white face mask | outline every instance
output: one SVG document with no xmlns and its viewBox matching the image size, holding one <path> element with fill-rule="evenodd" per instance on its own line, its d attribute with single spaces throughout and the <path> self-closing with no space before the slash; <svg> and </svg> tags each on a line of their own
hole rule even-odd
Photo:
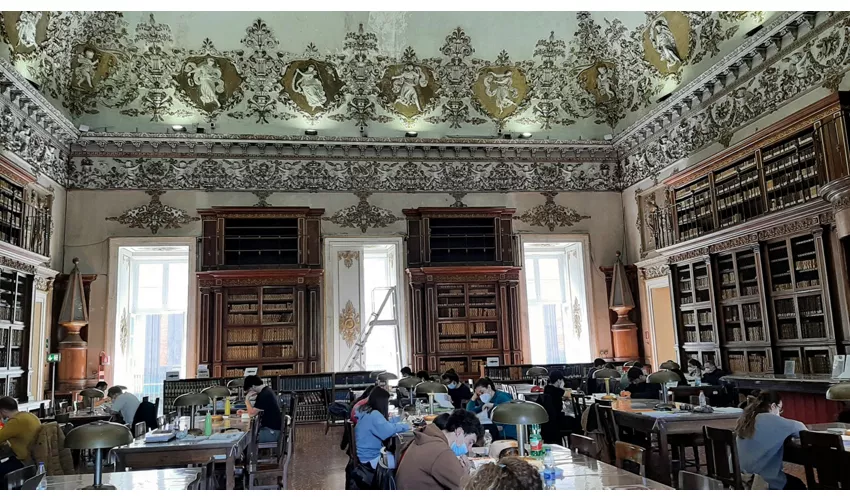
<svg viewBox="0 0 850 500">
<path fill-rule="evenodd" d="M 457 388 L 457 383 L 452 382 L 447 385 L 447 386 L 449 389 L 453 389 Z"/>
<path fill-rule="evenodd" d="M 488 393 L 485 393 L 480 396 L 480 398 L 481 402 L 485 404 L 489 403 L 492 397 L 492 395 Z"/>
</svg>

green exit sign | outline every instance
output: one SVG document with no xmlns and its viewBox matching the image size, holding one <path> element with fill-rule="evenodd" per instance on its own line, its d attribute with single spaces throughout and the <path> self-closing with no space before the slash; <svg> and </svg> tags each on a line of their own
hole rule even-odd
<svg viewBox="0 0 850 500">
<path fill-rule="evenodd" d="M 61 358 L 61 354 L 57 353 L 49 353 L 47 357 L 47 362 L 50 363 L 56 363 L 60 362 Z"/>
</svg>

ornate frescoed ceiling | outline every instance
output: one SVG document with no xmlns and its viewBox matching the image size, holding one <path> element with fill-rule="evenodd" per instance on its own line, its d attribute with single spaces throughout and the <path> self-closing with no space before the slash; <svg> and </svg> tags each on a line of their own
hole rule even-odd
<svg viewBox="0 0 850 500">
<path fill-rule="evenodd" d="M 111 132 L 164 132 L 172 124 L 185 124 L 191 132 L 198 123 L 207 133 L 297 135 L 314 128 L 324 137 L 400 137 L 412 129 L 427 139 L 457 136 L 493 137 L 505 133 L 531 132 L 535 138 L 565 140 L 601 140 L 622 131 L 657 105 L 657 99 L 694 79 L 746 39 L 749 30 L 769 20 L 775 13 L 753 12 L 468 12 L 260 12 L 3 12 L 0 21 L 4 55 L 76 123 Z"/>
</svg>

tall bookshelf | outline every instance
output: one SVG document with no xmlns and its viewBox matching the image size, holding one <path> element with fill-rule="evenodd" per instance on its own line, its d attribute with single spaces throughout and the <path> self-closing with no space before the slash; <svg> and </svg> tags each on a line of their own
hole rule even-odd
<svg viewBox="0 0 850 500">
<path fill-rule="evenodd" d="M 763 293 L 764 290 L 760 248 L 757 246 L 721 253 L 715 256 L 717 279 L 720 341 L 722 345 L 726 368 L 733 373 L 768 373 L 773 371 L 773 361 L 768 316 Z"/>
<path fill-rule="evenodd" d="M 771 304 L 778 358 L 784 367 L 785 361 L 795 361 L 798 373 L 826 374 L 831 372 L 832 360 L 836 353 L 835 333 L 831 313 L 829 289 L 826 283 L 826 262 L 821 228 L 813 232 L 767 242 L 767 272 L 770 286 Z"/>
<path fill-rule="evenodd" d="M 27 396 L 29 379 L 31 372 L 29 359 L 30 333 L 28 321 L 32 299 L 32 277 L 16 270 L 0 267 L 0 397 L 9 396 L 19 400 Z"/>
<path fill-rule="evenodd" d="M 708 175 L 697 179 L 682 187 L 675 190 L 676 225 L 679 241 L 686 241 L 703 235 L 716 229 L 714 211 L 714 200 L 711 190 L 711 181 Z"/>
<path fill-rule="evenodd" d="M 707 258 L 671 266 L 672 271 L 671 276 L 676 307 L 677 344 L 682 359 L 694 358 L 704 362 L 708 361 L 719 362 L 719 353 L 718 332 L 714 304 L 713 280 L 711 263 Z"/>
</svg>

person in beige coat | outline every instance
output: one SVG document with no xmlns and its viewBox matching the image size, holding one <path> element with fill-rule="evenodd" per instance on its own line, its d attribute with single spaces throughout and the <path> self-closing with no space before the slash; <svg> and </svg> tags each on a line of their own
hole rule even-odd
<svg viewBox="0 0 850 500">
<path fill-rule="evenodd" d="M 466 410 L 458 409 L 451 414 L 442 430 L 434 424 L 429 424 L 423 431 L 414 433 L 413 441 L 404 452 L 397 469 L 396 477 L 397 489 L 402 490 L 461 490 L 461 481 L 468 474 L 470 463 L 467 457 L 468 452 L 485 433 L 476 415 Z"/>
</svg>

